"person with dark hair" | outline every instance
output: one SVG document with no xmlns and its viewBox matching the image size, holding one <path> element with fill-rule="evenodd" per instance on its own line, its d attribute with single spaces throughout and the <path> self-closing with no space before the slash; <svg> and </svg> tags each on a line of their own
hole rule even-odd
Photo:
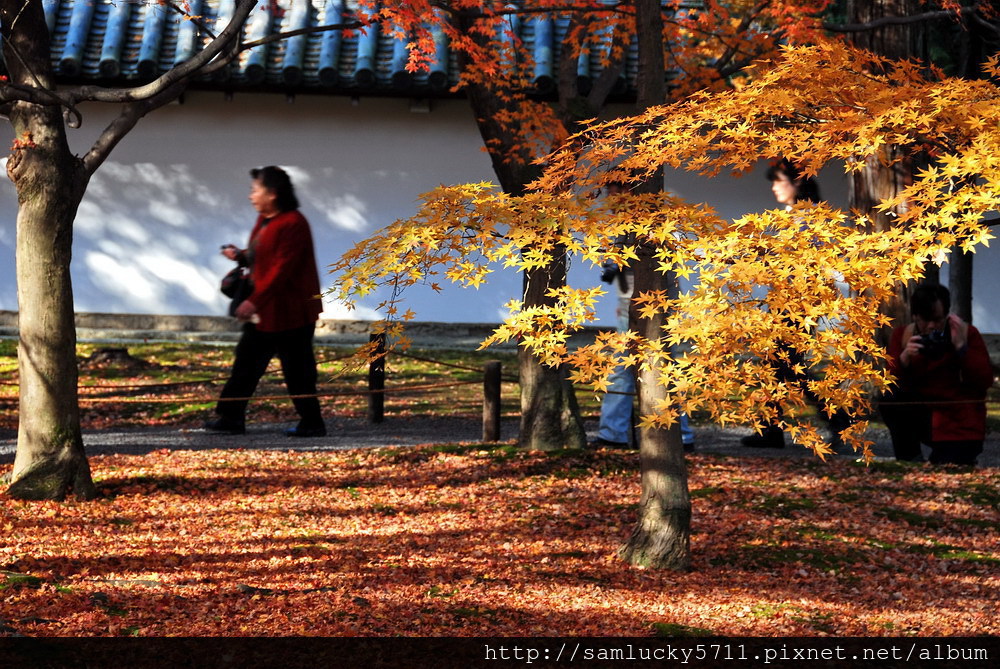
<svg viewBox="0 0 1000 669">
<path fill-rule="evenodd" d="M 252 179 L 249 200 L 259 214 L 245 251 L 228 244 L 222 251 L 225 256 L 249 267 L 252 289 L 248 297 L 236 307 L 234 315 L 245 324 L 236 349 L 232 372 L 222 391 L 216 410 L 217 418 L 206 423 L 206 429 L 216 433 L 241 434 L 245 433 L 245 415 L 248 402 L 273 357 L 279 357 L 287 390 L 300 417 L 298 425 L 285 433 L 294 437 L 316 437 L 326 435 L 326 430 L 316 393 L 317 369 L 313 349 L 315 323 L 322 310 L 319 280 L 310 226 L 298 209 L 299 204 L 290 179 L 285 171 L 273 165 L 250 171 Z"/>
<path fill-rule="evenodd" d="M 931 464 L 974 465 L 983 448 L 986 415 L 985 396 L 995 379 L 984 339 L 975 327 L 950 312 L 950 293 L 946 287 L 935 284 L 922 284 L 915 289 L 910 300 L 912 322 L 893 331 L 888 350 L 889 368 L 896 380 L 895 389 L 880 402 L 880 412 L 890 432 L 896 460 L 923 462 L 922 443 L 929 446 Z"/>
<path fill-rule="evenodd" d="M 790 208 L 798 202 L 806 201 L 815 203 L 821 201 L 820 191 L 816 180 L 812 177 L 803 175 L 800 169 L 793 163 L 787 159 L 782 159 L 767 170 L 767 178 L 771 183 L 772 191 L 778 203 Z"/>
<path fill-rule="evenodd" d="M 800 169 L 791 161 L 784 158 L 769 168 L 766 175 L 771 184 L 771 189 L 776 201 L 788 210 L 792 210 L 797 203 L 804 202 L 816 203 L 821 200 L 819 186 L 814 178 L 803 175 Z M 777 379 L 787 383 L 800 383 L 809 401 L 819 407 L 821 403 L 818 397 L 802 382 L 810 379 L 807 375 L 795 370 L 804 367 L 802 356 L 799 352 L 782 343 L 780 348 L 788 354 L 787 362 L 774 363 Z M 755 433 L 741 438 L 741 445 L 754 448 L 785 448 L 784 431 L 776 422 L 765 426 L 759 434 Z M 848 453 L 847 447 L 843 444 L 840 433 L 851 424 L 850 418 L 843 412 L 837 412 L 830 418 L 824 411 L 820 410 L 819 415 L 826 422 L 831 435 L 831 440 L 834 451 L 840 453 Z M 780 419 L 781 413 L 779 407 L 778 414 Z"/>
</svg>

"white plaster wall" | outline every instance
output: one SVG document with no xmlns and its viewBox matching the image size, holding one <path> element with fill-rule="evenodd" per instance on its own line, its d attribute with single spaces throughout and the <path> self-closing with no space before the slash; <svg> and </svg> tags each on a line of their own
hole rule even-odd
<svg viewBox="0 0 1000 669">
<path fill-rule="evenodd" d="M 79 311 L 123 313 L 223 314 L 226 304 L 217 283 L 232 264 L 217 253 L 222 243 L 244 244 L 255 215 L 246 198 L 251 167 L 274 163 L 288 168 L 313 231 L 321 270 L 356 242 L 396 219 L 413 214 L 418 195 L 438 185 L 493 180 L 492 170 L 467 103 L 461 100 L 433 102 L 431 113 L 411 113 L 407 99 L 362 98 L 356 106 L 347 98 L 299 96 L 290 104 L 282 95 L 238 94 L 228 102 L 220 92 L 190 92 L 182 105 L 172 105 L 151 114 L 119 145 L 94 177 L 79 212 L 75 230 L 73 270 L 75 307 Z M 412 288 L 407 299 L 421 321 L 496 322 L 503 316 L 503 304 L 519 295 L 522 280 L 515 271 L 498 269 L 479 290 L 457 288 L 442 280 L 443 292 Z M 733 217 L 773 206 L 773 199 L 761 169 L 739 180 L 723 177 L 712 180 L 685 173 L 669 173 L 666 187 L 685 198 L 710 203 L 724 216 Z M 16 199 L 11 183 L 0 181 L 0 309 L 17 309 L 14 262 Z M 991 251 L 977 256 L 976 321 L 984 331 L 1000 332 L 1000 318 L 991 286 L 997 270 Z M 87 107 L 83 127 L 70 133 L 73 150 L 83 154 L 110 116 L 106 108 Z M 846 198 L 846 182 L 836 170 L 826 170 L 819 179 L 825 199 L 842 206 Z M 383 295 L 362 301 L 351 315 L 339 305 L 328 303 L 326 317 L 374 317 L 373 309 Z M 571 262 L 570 280 L 573 285 L 595 285 L 600 271 L 578 260 Z M 614 295 L 608 295 L 599 304 L 599 324 L 614 325 Z M 0 142 L 10 145 L 10 126 L 1 124 Z"/>
</svg>

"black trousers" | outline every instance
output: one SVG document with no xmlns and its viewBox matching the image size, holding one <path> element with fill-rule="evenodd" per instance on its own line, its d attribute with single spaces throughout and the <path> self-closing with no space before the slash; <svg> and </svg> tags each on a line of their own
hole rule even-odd
<svg viewBox="0 0 1000 669">
<path fill-rule="evenodd" d="M 924 459 L 921 444 L 927 444 L 931 450 L 928 460 L 934 464 L 954 464 L 974 466 L 983 449 L 983 440 L 967 440 L 935 441 L 931 440 L 931 408 L 925 404 L 921 404 L 919 396 L 898 391 L 883 398 L 879 405 L 880 413 L 890 433 L 895 459 L 903 461 L 922 462 Z"/>
<path fill-rule="evenodd" d="M 232 372 L 222 391 L 216 410 L 217 415 L 236 421 L 243 421 L 249 400 L 272 359 L 277 356 L 280 362 L 286 387 L 290 395 L 316 395 L 317 371 L 313 348 L 314 324 L 291 330 L 276 332 L 261 332 L 252 324 L 246 323 L 236 349 Z M 317 397 L 293 398 L 293 403 L 301 419 L 301 426 L 314 427 L 324 425 Z"/>
<path fill-rule="evenodd" d="M 788 354 L 788 362 L 779 359 L 770 363 L 777 380 L 789 385 L 797 385 L 801 390 L 807 401 L 816 408 L 818 418 L 824 422 L 832 433 L 835 441 L 840 439 L 840 432 L 852 424 L 853 420 L 843 410 L 839 410 L 832 416 L 828 416 L 823 408 L 823 403 L 818 395 L 809 387 L 808 382 L 814 378 L 809 372 L 798 372 L 795 367 L 807 368 L 804 356 L 798 351 L 792 347 L 782 343 L 780 349 Z M 765 433 L 781 432 L 777 425 L 773 423 L 765 428 Z M 775 409 L 779 420 L 784 417 L 781 407 L 775 404 Z"/>
</svg>

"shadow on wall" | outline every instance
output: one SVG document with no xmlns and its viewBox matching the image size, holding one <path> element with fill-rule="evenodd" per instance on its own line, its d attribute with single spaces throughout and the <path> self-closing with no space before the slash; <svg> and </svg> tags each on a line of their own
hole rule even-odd
<svg viewBox="0 0 1000 669">
<path fill-rule="evenodd" d="M 290 105 L 284 95 L 242 94 L 230 100 L 220 94 L 192 91 L 182 104 L 166 106 L 136 128 L 94 176 L 76 220 L 73 271 L 75 307 L 79 312 L 212 315 L 225 314 L 226 304 L 217 283 L 233 265 L 218 253 L 222 243 L 245 245 L 255 214 L 246 199 L 251 166 L 267 164 L 285 165 L 295 181 L 304 212 L 312 225 L 324 285 L 332 284 L 327 267 L 360 240 L 397 218 L 413 215 L 418 196 L 442 183 L 479 182 L 493 178 L 491 166 L 466 101 L 438 101 L 432 114 L 411 114 L 405 100 L 365 98 L 360 105 L 340 97 L 300 96 Z M 496 273 L 478 290 L 465 290 L 441 280 L 442 293 L 419 287 L 407 292 L 407 303 L 421 320 L 495 322 L 505 303 L 521 295 L 521 276 L 509 271 Z M 0 185 L 0 309 L 17 310 L 14 250 L 16 199 L 12 184 Z M 114 117 L 105 107 L 90 107 L 84 127 L 69 132 L 70 148 L 79 154 L 88 150 L 96 132 Z M 354 312 L 327 301 L 326 318 L 376 318 L 374 307 L 389 295 L 384 292 L 365 297 Z M 595 269 L 582 271 L 583 285 L 597 284 Z M 10 129 L 0 123 L 0 142 Z"/>
<path fill-rule="evenodd" d="M 165 314 L 225 314 L 227 301 L 219 291 L 219 280 L 233 265 L 219 254 L 219 247 L 226 242 L 244 246 L 255 215 L 247 200 L 237 196 L 235 188 L 216 189 L 195 177 L 192 168 L 186 165 L 127 164 L 108 162 L 93 176 L 75 221 L 73 272 L 75 307 L 80 312 L 152 313 Z M 362 201 L 352 196 L 331 198 L 327 195 L 319 201 L 336 204 L 326 210 L 325 225 L 314 225 L 318 249 L 323 242 L 324 232 L 334 228 L 357 233 L 367 228 Z M 17 310 L 13 262 L 9 263 L 0 302 L 1 309 Z M 374 311 L 366 308 L 350 311 L 342 305 L 326 301 L 325 317 L 376 318 Z M 308 173 L 300 169 L 290 169 L 300 188 L 304 210 L 314 209 Z M 0 228 L 0 244 L 13 261 L 15 244 L 13 226 Z M 244 171 L 233 168 L 232 184 L 250 183 Z M 16 201 L 11 184 L 4 189 Z M 332 258 L 320 259 L 321 269 Z"/>
</svg>

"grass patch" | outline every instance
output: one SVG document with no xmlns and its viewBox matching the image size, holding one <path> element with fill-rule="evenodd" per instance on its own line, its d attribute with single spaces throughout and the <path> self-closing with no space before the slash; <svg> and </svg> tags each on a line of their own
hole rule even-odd
<svg viewBox="0 0 1000 669">
<path fill-rule="evenodd" d="M 946 521 L 937 517 L 929 516 L 892 507 L 884 507 L 874 510 L 875 514 L 886 518 L 895 522 L 903 522 L 914 525 L 937 529 L 945 527 Z"/>
<path fill-rule="evenodd" d="M 704 637 L 718 636 L 712 630 L 675 623 L 653 622 L 651 626 L 654 636 L 660 638 Z"/>
<path fill-rule="evenodd" d="M 0 357 L 17 358 L 17 340 L 13 339 L 0 339 Z"/>
<path fill-rule="evenodd" d="M 13 590 L 21 588 L 28 588 L 35 589 L 40 588 L 44 580 L 36 576 L 11 572 L 0 572 L 4 579 L 0 586 L 0 590 Z"/>
<path fill-rule="evenodd" d="M 969 501 L 978 506 L 991 508 L 1000 510 L 1000 489 L 983 483 L 966 483 L 953 492 L 955 496 Z"/>
<path fill-rule="evenodd" d="M 756 502 L 752 503 L 751 508 L 771 514 L 783 514 L 800 511 L 808 511 L 816 508 L 817 504 L 814 500 L 807 498 L 798 498 L 782 495 L 768 495 Z"/>
</svg>

